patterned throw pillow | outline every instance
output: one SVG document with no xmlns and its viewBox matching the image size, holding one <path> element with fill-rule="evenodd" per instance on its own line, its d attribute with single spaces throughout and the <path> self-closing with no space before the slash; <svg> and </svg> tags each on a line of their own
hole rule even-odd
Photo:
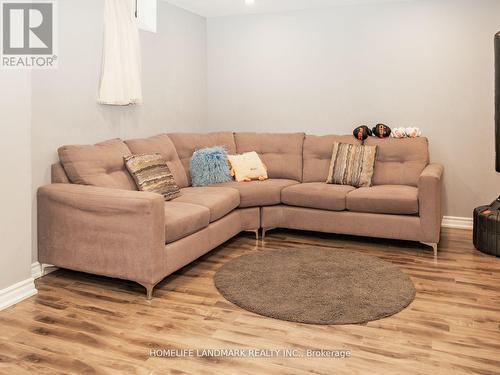
<svg viewBox="0 0 500 375">
<path fill-rule="evenodd" d="M 326 182 L 330 184 L 350 185 L 356 187 L 367 187 L 371 186 L 374 170 L 374 166 L 376 155 L 377 146 L 369 146 L 334 142 L 332 157 L 329 169 L 329 174 Z"/>
<path fill-rule="evenodd" d="M 180 196 L 180 190 L 176 183 L 172 174 L 164 158 L 159 154 L 137 154 L 124 157 L 125 162 L 127 169 L 132 176 L 139 190 L 142 191 L 152 192 L 160 194 L 164 196 L 166 201 Z"/>
<path fill-rule="evenodd" d="M 197 150 L 193 153 L 190 164 L 190 171 L 192 183 L 193 186 L 204 186 L 212 184 L 227 182 L 231 181 L 231 178 L 229 164 L 227 153 L 224 147 L 220 146 L 215 146 L 215 147 L 200 149 L 202 150 Z"/>
</svg>

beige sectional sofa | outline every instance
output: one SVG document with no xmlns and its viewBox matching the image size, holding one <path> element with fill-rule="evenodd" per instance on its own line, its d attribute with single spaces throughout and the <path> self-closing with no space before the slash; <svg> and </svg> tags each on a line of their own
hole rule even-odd
<svg viewBox="0 0 500 375">
<path fill-rule="evenodd" d="M 441 180 L 443 166 L 429 163 L 427 138 L 403 139 L 385 139 L 369 138 L 366 143 L 379 146 L 372 187 L 364 188 L 326 184 L 333 142 L 359 143 L 354 137 L 333 135 L 317 136 L 301 133 L 285 134 L 220 132 L 204 134 L 175 133 L 158 135 L 147 139 L 122 140 L 116 139 L 93 145 L 60 147 L 59 152 L 60 162 L 52 166 L 52 184 L 40 188 L 38 192 L 38 249 L 40 263 L 81 271 L 135 281 L 144 286 L 150 299 L 155 285 L 164 278 L 242 231 L 267 231 L 276 227 L 419 241 L 433 247 L 436 254 L 440 235 L 441 215 Z M 223 145 L 230 154 L 257 151 L 268 169 L 269 181 L 231 182 L 204 187 L 190 187 L 189 161 L 195 149 Z M 130 154 L 160 152 L 165 158 L 182 192 L 180 197 L 165 203 L 161 195 L 137 191 L 134 183 L 124 166 L 123 157 Z"/>
</svg>

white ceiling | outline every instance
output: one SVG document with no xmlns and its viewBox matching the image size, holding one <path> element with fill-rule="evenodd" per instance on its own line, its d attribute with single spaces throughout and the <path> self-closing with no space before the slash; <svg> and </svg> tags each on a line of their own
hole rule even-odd
<svg viewBox="0 0 500 375">
<path fill-rule="evenodd" d="M 272 12 L 279 12 L 296 10 L 315 9 L 336 6 L 348 5 L 369 4 L 385 2 L 407 2 L 415 0 L 255 0 L 254 4 L 250 6 L 245 5 L 245 0 L 165 0 L 174 5 L 205 17 L 214 17 L 243 14 L 267 13 Z"/>
</svg>

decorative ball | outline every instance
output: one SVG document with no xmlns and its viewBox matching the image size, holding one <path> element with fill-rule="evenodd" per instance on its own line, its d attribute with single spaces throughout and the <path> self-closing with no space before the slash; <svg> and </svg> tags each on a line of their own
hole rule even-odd
<svg viewBox="0 0 500 375">
<path fill-rule="evenodd" d="M 391 134 L 391 130 L 387 125 L 383 124 L 377 124 L 372 130 L 373 133 L 376 137 L 383 138 L 389 137 Z"/>
<path fill-rule="evenodd" d="M 367 137 L 372 135 L 372 132 L 367 126 L 363 125 L 364 126 L 360 126 L 354 129 L 353 132 L 354 137 L 361 141 L 364 141 Z"/>
<path fill-rule="evenodd" d="M 406 136 L 412 138 L 420 137 L 421 135 L 421 131 L 419 128 L 415 127 L 407 127 L 405 130 Z"/>
<path fill-rule="evenodd" d="M 400 127 L 392 129 L 391 136 L 393 138 L 405 138 L 407 137 L 406 130 L 405 128 Z"/>
</svg>

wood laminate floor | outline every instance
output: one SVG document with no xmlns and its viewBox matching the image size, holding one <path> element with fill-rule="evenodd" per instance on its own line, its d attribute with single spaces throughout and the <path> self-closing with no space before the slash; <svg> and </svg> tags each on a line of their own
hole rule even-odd
<svg viewBox="0 0 500 375">
<path fill-rule="evenodd" d="M 470 231 L 444 230 L 437 261 L 433 260 L 432 250 L 416 243 L 278 230 L 270 232 L 265 242 L 258 242 L 249 234 L 242 234 L 166 279 L 157 287 L 152 301 L 145 300 L 143 288 L 134 283 L 63 270 L 56 271 L 36 281 L 38 295 L 0 312 L 0 374 L 104 373 L 173 374 L 487 374 L 500 374 L 500 259 L 481 254 L 472 247 Z M 247 312 L 222 299 L 213 284 L 213 275 L 222 264 L 247 252 L 306 247 L 341 248 L 376 256 L 400 266 L 412 279 L 417 289 L 416 298 L 410 306 L 394 316 L 362 325 L 318 326 L 280 321 Z M 164 358 L 150 356 L 150 349 L 207 349 L 211 348 L 294 349 L 302 353 L 309 348 L 351 351 L 351 358 L 270 357 L 266 358 L 246 358 L 213 356 Z"/>
</svg>

